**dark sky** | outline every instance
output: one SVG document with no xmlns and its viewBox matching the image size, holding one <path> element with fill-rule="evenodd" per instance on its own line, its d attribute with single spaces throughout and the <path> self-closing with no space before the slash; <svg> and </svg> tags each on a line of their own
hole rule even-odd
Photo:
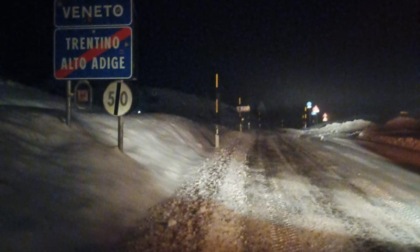
<svg viewBox="0 0 420 252">
<path fill-rule="evenodd" d="M 284 113 L 295 116 L 304 106 L 308 99 L 319 105 L 322 111 L 329 112 L 337 118 L 365 114 L 414 110 L 420 106 L 420 0 L 329 1 L 325 0 L 229 1 L 155 1 L 149 1 L 135 1 L 135 31 L 139 37 L 136 47 L 138 51 L 138 85 L 169 87 L 208 97 L 214 97 L 214 73 L 219 72 L 222 97 L 225 102 L 233 104 L 241 95 L 244 102 L 253 105 L 262 101 L 270 111 L 280 116 Z M 2 24 L 0 74 L 27 82 L 41 82 L 53 78 L 53 3 L 17 0 L 6 5 L 0 20 Z"/>
</svg>

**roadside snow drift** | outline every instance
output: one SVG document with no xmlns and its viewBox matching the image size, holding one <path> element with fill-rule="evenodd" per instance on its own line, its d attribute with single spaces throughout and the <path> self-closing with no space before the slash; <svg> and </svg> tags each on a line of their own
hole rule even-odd
<svg viewBox="0 0 420 252">
<path fill-rule="evenodd" d="M 210 150 L 210 143 L 207 139 L 208 132 L 193 122 L 179 117 L 166 115 L 150 116 L 125 116 L 125 134 L 124 141 L 125 153 L 120 152 L 117 147 L 117 119 L 106 114 L 74 114 L 72 127 L 67 127 L 64 122 L 64 100 L 48 96 L 42 92 L 21 86 L 12 82 L 0 82 L 0 196 L 0 251 L 52 251 L 99 250 L 118 240 L 122 230 L 134 224 L 150 207 L 172 194 L 177 187 L 200 167 Z"/>
<path fill-rule="evenodd" d="M 409 150 L 420 151 L 420 120 L 418 119 L 407 116 L 399 116 L 388 121 L 384 125 L 380 125 L 360 119 L 341 123 L 331 123 L 319 128 L 310 129 L 303 132 L 302 135 L 319 137 L 322 140 L 328 137 L 347 137 L 351 136 L 361 140 L 379 144 L 384 144 Z"/>
<path fill-rule="evenodd" d="M 323 138 L 327 136 L 350 136 L 358 133 L 372 124 L 370 121 L 362 120 L 363 119 L 359 119 L 355 120 L 341 123 L 333 123 L 327 124 L 324 126 L 320 128 L 312 128 L 304 132 L 306 133 L 303 134 L 314 136 L 318 136 L 321 138 Z"/>
<path fill-rule="evenodd" d="M 420 151 L 420 120 L 411 117 L 405 116 L 399 116 L 390 120 L 383 125 L 372 125 L 371 127 L 367 127 L 359 136 L 363 140 L 394 146 L 411 150 Z"/>
</svg>

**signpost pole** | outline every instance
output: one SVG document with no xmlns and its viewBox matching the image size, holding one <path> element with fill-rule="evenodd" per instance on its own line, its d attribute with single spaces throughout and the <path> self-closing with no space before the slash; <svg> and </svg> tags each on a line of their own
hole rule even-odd
<svg viewBox="0 0 420 252">
<path fill-rule="evenodd" d="M 241 111 L 239 111 L 239 121 L 240 119 L 239 124 L 239 131 L 242 132 L 242 118 Z M 239 97 L 238 100 L 238 106 L 241 106 L 241 97 Z"/>
<path fill-rule="evenodd" d="M 216 125 L 215 130 L 216 130 L 215 135 L 215 148 L 219 148 L 220 143 L 219 136 L 219 125 L 220 121 L 219 110 L 219 99 L 218 82 L 218 75 L 216 72 L 215 79 L 216 99 L 215 104 L 216 121 Z"/>
<path fill-rule="evenodd" d="M 123 152 L 123 131 L 124 125 L 123 116 L 118 116 L 118 147 L 121 152 Z"/>
<path fill-rule="evenodd" d="M 67 82 L 67 89 L 66 87 L 67 93 L 66 110 L 66 122 L 67 126 L 70 126 L 71 120 L 71 103 L 72 95 L 73 95 L 71 91 L 71 82 L 69 79 Z"/>
<path fill-rule="evenodd" d="M 116 81 L 109 84 L 105 91 L 103 95 L 103 104 L 106 111 L 110 114 L 118 117 L 118 147 L 122 153 L 123 151 L 123 135 L 124 121 L 122 116 L 127 113 L 130 109 L 132 104 L 132 94 L 131 90 L 128 85 L 121 81 Z"/>
</svg>

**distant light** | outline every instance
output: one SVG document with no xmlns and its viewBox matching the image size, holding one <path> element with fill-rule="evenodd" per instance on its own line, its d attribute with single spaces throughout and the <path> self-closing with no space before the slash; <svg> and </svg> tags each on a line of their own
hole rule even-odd
<svg viewBox="0 0 420 252">
<path fill-rule="evenodd" d="M 312 103 L 313 102 L 309 101 L 306 103 L 306 107 L 309 109 L 313 108 L 312 107 Z"/>
<path fill-rule="evenodd" d="M 405 117 L 406 117 L 410 114 L 406 111 L 400 111 L 400 116 Z"/>
<path fill-rule="evenodd" d="M 141 114 L 141 110 L 139 110 L 138 109 L 137 114 Z"/>
<path fill-rule="evenodd" d="M 315 105 L 312 110 L 312 113 L 310 114 L 314 115 L 318 114 L 320 111 L 317 105 Z"/>
<path fill-rule="evenodd" d="M 327 122 L 328 120 L 328 114 L 326 113 L 323 114 L 323 119 L 322 120 L 323 122 Z"/>
</svg>

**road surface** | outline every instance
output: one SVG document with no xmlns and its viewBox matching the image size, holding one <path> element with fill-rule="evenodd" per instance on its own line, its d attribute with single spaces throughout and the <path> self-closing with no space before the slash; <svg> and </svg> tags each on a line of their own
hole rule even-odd
<svg viewBox="0 0 420 252">
<path fill-rule="evenodd" d="M 351 140 L 339 139 L 316 139 L 291 130 L 272 132 L 264 131 L 247 134 L 235 135 L 200 168 L 195 179 L 189 180 L 173 197 L 151 209 L 149 217 L 141 222 L 135 229 L 128 232 L 118 250 L 123 251 L 420 251 L 420 176 L 394 164 L 382 157 L 364 149 Z"/>
</svg>

